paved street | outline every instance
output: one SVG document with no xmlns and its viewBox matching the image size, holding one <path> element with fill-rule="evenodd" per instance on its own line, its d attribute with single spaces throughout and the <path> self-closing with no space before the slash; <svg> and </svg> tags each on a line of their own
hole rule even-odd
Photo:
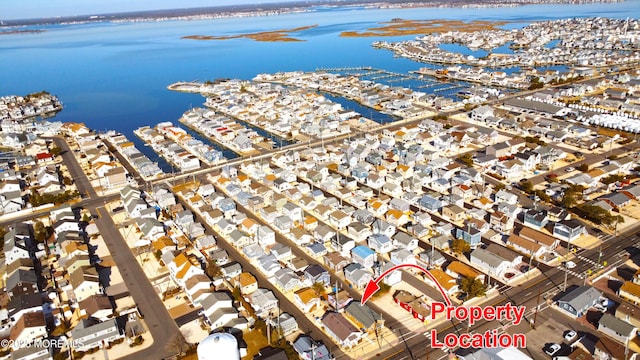
<svg viewBox="0 0 640 360">
<path fill-rule="evenodd" d="M 111 218 L 104 207 L 98 208 L 88 208 L 92 212 L 96 211 L 100 216 L 96 220 L 96 224 L 125 281 L 130 293 L 139 309 L 153 337 L 153 345 L 140 352 L 133 353 L 128 359 L 160 359 L 171 355 L 164 346 L 179 332 L 178 327 L 170 315 L 137 261 Z"/>
<path fill-rule="evenodd" d="M 538 291 L 541 295 L 540 304 L 546 301 L 545 296 L 549 299 L 563 290 L 564 286 L 565 272 L 560 268 L 541 266 L 542 275 L 519 286 L 513 288 L 492 299 L 488 299 L 482 306 L 495 306 L 510 302 L 515 305 L 528 307 L 525 317 L 527 322 L 531 320 L 533 315 L 531 309 L 535 309 L 538 299 Z M 640 239 L 635 235 L 640 229 L 640 222 L 631 227 L 618 237 L 609 239 L 602 247 L 602 253 L 601 260 L 608 260 L 608 268 L 615 267 L 625 261 L 630 253 L 634 255 L 640 253 Z M 384 359 L 438 359 L 445 355 L 441 350 L 435 350 L 430 347 L 426 337 L 422 333 L 408 336 L 407 345 L 411 350 L 412 356 L 404 345 L 399 345 L 383 354 Z M 593 271 L 599 268 L 592 263 L 597 262 L 600 248 L 589 250 L 581 250 L 578 255 L 591 261 L 575 260 L 577 267 L 571 270 L 579 275 L 590 269 Z M 463 333 L 467 330 L 465 326 L 457 322 L 449 322 L 437 327 L 440 342 L 443 340 L 443 335 L 452 331 Z M 482 333 L 488 330 L 501 327 L 500 323 L 483 321 L 474 326 L 470 330 L 476 333 Z M 543 323 L 545 319 L 562 317 L 550 308 L 538 313 L 537 323 Z M 571 275 L 567 279 L 567 286 L 584 284 L 584 279 Z M 535 359 L 542 359 L 546 357 L 540 355 L 541 349 L 534 348 L 528 353 Z M 526 336 L 546 336 L 535 332 Z M 566 322 L 567 326 L 575 322 Z"/>
<path fill-rule="evenodd" d="M 63 151 L 64 160 L 80 192 L 89 195 L 92 201 L 83 201 L 84 206 L 93 214 L 98 214 L 99 218 L 95 219 L 96 224 L 125 281 L 130 293 L 143 316 L 153 338 L 153 345 L 139 352 L 132 353 L 127 359 L 140 359 L 144 358 L 159 359 L 173 355 L 165 349 L 166 344 L 180 331 L 171 317 L 140 266 L 112 219 L 106 208 L 102 205 L 107 198 L 99 198 L 90 183 L 65 140 L 57 137 L 53 139 Z"/>
</svg>

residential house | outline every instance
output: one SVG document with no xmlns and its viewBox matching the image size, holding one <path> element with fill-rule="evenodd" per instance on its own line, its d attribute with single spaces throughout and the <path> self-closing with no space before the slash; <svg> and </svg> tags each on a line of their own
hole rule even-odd
<svg viewBox="0 0 640 360">
<path fill-rule="evenodd" d="M 481 248 L 477 248 L 471 252 L 470 260 L 472 264 L 477 266 L 481 268 L 491 276 L 498 277 L 502 275 L 507 269 L 510 263 L 506 260 L 499 256 L 487 250 Z"/>
<path fill-rule="evenodd" d="M 377 313 L 370 308 L 367 304 L 361 304 L 358 302 L 352 302 L 344 308 L 344 314 L 346 318 L 347 318 L 360 329 L 365 332 L 370 333 L 375 333 L 377 325 L 383 323 L 382 315 Z"/>
<path fill-rule="evenodd" d="M 529 209 L 524 212 L 524 225 L 531 227 L 535 229 L 540 230 L 545 227 L 549 220 L 548 214 L 547 210 L 542 209 L 540 210 L 533 209 Z"/>
<path fill-rule="evenodd" d="M 108 321 L 110 317 L 114 314 L 113 308 L 110 301 L 108 296 L 100 294 L 102 295 L 93 295 L 83 300 L 79 304 L 81 311 L 81 315 L 85 315 L 91 318 L 99 319 L 97 320 L 102 321 Z"/>
<path fill-rule="evenodd" d="M 320 283 L 326 286 L 330 286 L 330 274 L 326 269 L 319 265 L 313 264 L 306 268 L 303 274 L 305 279 L 308 284 Z"/>
<path fill-rule="evenodd" d="M 271 290 L 259 288 L 249 295 L 249 300 L 256 314 L 261 317 L 267 317 L 272 311 L 277 310 L 278 304 L 278 300 L 275 296 Z"/>
<path fill-rule="evenodd" d="M 495 203 L 505 203 L 513 205 L 516 205 L 518 202 L 518 196 L 505 190 L 499 190 L 495 195 Z"/>
<path fill-rule="evenodd" d="M 507 240 L 507 246 L 508 246 L 523 254 L 537 258 L 543 255 L 546 251 L 545 247 L 537 243 L 521 237 L 515 234 L 511 234 Z"/>
<path fill-rule="evenodd" d="M 485 279 L 484 278 L 484 274 L 470 266 L 466 264 L 456 260 L 454 260 L 447 266 L 446 271 L 447 274 L 457 279 L 464 277 L 481 280 Z"/>
<path fill-rule="evenodd" d="M 242 272 L 238 277 L 236 282 L 236 286 L 240 287 L 241 294 L 247 295 L 252 293 L 258 289 L 258 284 L 256 278 L 252 274 L 247 272 Z"/>
<path fill-rule="evenodd" d="M 580 317 L 586 313 L 588 309 L 595 305 L 599 300 L 602 295 L 602 293 L 595 288 L 590 286 L 580 286 L 571 290 L 558 299 L 557 302 L 558 307 L 566 313 L 574 317 Z"/>
<path fill-rule="evenodd" d="M 411 252 L 411 251 L 415 250 L 418 246 L 418 241 L 419 240 L 404 232 L 397 232 L 393 237 L 393 245 L 397 248 L 401 249 L 405 249 Z"/>
<path fill-rule="evenodd" d="M 314 308 L 319 307 L 321 303 L 319 297 L 313 289 L 309 287 L 307 287 L 296 291 L 293 296 L 294 302 L 299 309 L 306 313 L 310 313 Z"/>
<path fill-rule="evenodd" d="M 368 244 L 371 249 L 376 252 L 381 254 L 385 254 L 389 252 L 394 248 L 393 244 L 391 240 L 387 235 L 381 234 L 374 234 L 368 237 Z M 359 261 L 354 259 L 357 263 Z M 364 266 L 366 264 L 360 263 Z"/>
<path fill-rule="evenodd" d="M 332 357 L 326 346 L 322 342 L 317 342 L 307 335 L 303 334 L 296 339 L 293 343 L 293 347 L 298 354 L 302 360 L 331 360 Z"/>
<path fill-rule="evenodd" d="M 326 254 L 323 258 L 324 259 L 324 263 L 330 270 L 338 272 L 338 271 L 342 271 L 344 267 L 350 263 L 349 259 L 343 256 L 337 252 L 331 252 Z"/>
<path fill-rule="evenodd" d="M 372 278 L 373 274 L 358 263 L 352 263 L 343 268 L 343 270 L 346 280 L 350 282 L 354 287 L 359 288 L 364 288 Z"/>
<path fill-rule="evenodd" d="M 636 305 L 640 305 L 640 284 L 632 281 L 625 281 L 619 289 L 617 294 L 622 298 Z"/>
<path fill-rule="evenodd" d="M 458 292 L 459 291 L 458 284 L 458 276 L 452 276 L 448 274 L 448 273 L 436 268 L 429 269 L 430 276 L 426 276 L 424 279 L 428 285 L 438 289 L 438 285 L 450 296 Z M 430 277 L 433 276 L 433 278 Z"/>
<path fill-rule="evenodd" d="M 27 313 L 20 317 L 11 327 L 9 335 L 9 339 L 12 340 L 12 350 L 16 350 L 19 348 L 26 347 L 37 339 L 41 339 L 47 337 L 47 332 L 44 312 L 40 311 Z"/>
<path fill-rule="evenodd" d="M 344 348 L 351 348 L 358 344 L 363 334 L 342 315 L 342 314 L 334 312 L 326 312 L 321 321 L 327 334 L 340 346 Z"/>
<path fill-rule="evenodd" d="M 353 261 L 361 265 L 366 268 L 372 268 L 376 259 L 376 252 L 368 247 L 363 245 L 359 245 L 352 249 L 351 253 Z"/>
<path fill-rule="evenodd" d="M 482 234 L 480 230 L 472 226 L 469 225 L 464 227 L 456 227 L 456 238 L 462 239 L 469 244 L 472 248 L 476 248 L 481 242 L 481 238 Z"/>
<path fill-rule="evenodd" d="M 124 338 L 124 333 L 119 327 L 116 319 L 110 319 L 106 321 L 98 323 L 93 323 L 89 320 L 83 320 L 71 330 L 71 335 L 74 341 L 76 342 L 75 349 L 79 351 L 85 351 L 103 346 L 119 339 Z"/>
<path fill-rule="evenodd" d="M 534 242 L 546 247 L 548 250 L 552 250 L 556 248 L 559 243 L 559 240 L 553 237 L 541 232 L 528 227 L 524 227 L 519 231 L 518 235 L 526 239 Z"/>
<path fill-rule="evenodd" d="M 573 219 L 569 220 L 562 220 L 554 224 L 553 233 L 554 236 L 562 240 L 570 242 L 576 239 L 587 232 L 586 231 L 584 224 L 577 220 Z"/>
<path fill-rule="evenodd" d="M 634 326 L 626 321 L 617 318 L 609 313 L 605 313 L 600 319 L 598 323 L 598 331 L 603 333 L 625 345 L 632 339 L 635 337 L 638 329 Z"/>
<path fill-rule="evenodd" d="M 457 205 L 453 204 L 442 207 L 442 215 L 447 218 L 454 222 L 459 222 L 463 221 L 466 217 L 466 213 L 465 209 Z"/>
<path fill-rule="evenodd" d="M 74 299 L 79 302 L 89 297 L 89 296 L 99 294 L 102 288 L 100 283 L 98 274 L 95 268 L 91 266 L 84 266 L 77 269 L 69 275 L 69 283 L 73 289 Z"/>
</svg>

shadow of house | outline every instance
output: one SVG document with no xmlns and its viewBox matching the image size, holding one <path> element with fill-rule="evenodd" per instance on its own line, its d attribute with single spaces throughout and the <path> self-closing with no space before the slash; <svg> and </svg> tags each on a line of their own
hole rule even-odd
<svg viewBox="0 0 640 360">
<path fill-rule="evenodd" d="M 103 286 L 105 288 L 109 287 L 111 284 L 111 276 L 112 272 L 111 267 L 105 267 L 98 265 L 97 263 L 96 268 L 98 272 L 99 281 Z"/>
</svg>

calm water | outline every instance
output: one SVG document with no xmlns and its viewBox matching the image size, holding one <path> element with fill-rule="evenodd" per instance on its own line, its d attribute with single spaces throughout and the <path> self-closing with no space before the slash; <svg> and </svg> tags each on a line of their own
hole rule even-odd
<svg viewBox="0 0 640 360">
<path fill-rule="evenodd" d="M 250 79 L 259 73 L 295 70 L 313 70 L 319 67 L 368 66 L 399 72 L 414 70 L 425 65 L 392 56 L 391 52 L 373 49 L 370 45 L 375 40 L 397 41 L 414 37 L 378 38 L 341 38 L 338 33 L 348 30 L 362 30 L 393 18 L 418 19 L 508 20 L 514 22 L 504 27 L 520 27 L 532 21 L 550 19 L 562 16 L 578 16 L 637 17 L 640 12 L 640 0 L 631 0 L 623 3 L 578 5 L 552 5 L 481 9 L 469 8 L 382 10 L 323 8 L 313 13 L 247 18 L 119 24 L 91 24 L 47 27 L 47 32 L 36 34 L 4 35 L 0 38 L 0 95 L 21 94 L 42 90 L 58 95 L 66 108 L 55 118 L 62 121 L 81 121 L 98 130 L 115 129 L 134 139 L 131 130 L 144 125 L 153 125 L 161 121 L 175 122 L 190 107 L 200 106 L 204 100 L 198 95 L 177 93 L 166 90 L 166 86 L 176 81 L 227 78 Z M 313 25 L 317 28 L 291 35 L 305 41 L 280 43 L 257 42 L 246 39 L 219 41 L 202 41 L 179 39 L 186 35 L 229 35 Z"/>
</svg>

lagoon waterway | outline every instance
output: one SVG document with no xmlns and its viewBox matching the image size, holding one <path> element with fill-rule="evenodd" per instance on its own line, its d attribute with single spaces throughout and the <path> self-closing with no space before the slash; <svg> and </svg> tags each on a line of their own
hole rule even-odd
<svg viewBox="0 0 640 360">
<path fill-rule="evenodd" d="M 21 94 L 45 90 L 57 95 L 66 106 L 56 120 L 82 122 L 97 130 L 113 129 L 122 132 L 134 141 L 132 130 L 145 125 L 154 125 L 162 121 L 171 121 L 176 125 L 181 115 L 191 107 L 201 106 L 204 100 L 200 95 L 172 92 L 165 88 L 176 81 L 209 80 L 220 78 L 252 79 L 258 73 L 299 70 L 312 71 L 317 68 L 359 66 L 368 66 L 404 74 L 425 65 L 401 58 L 394 58 L 391 52 L 373 49 L 371 42 L 378 40 L 396 41 L 415 38 L 411 36 L 386 38 L 372 37 L 355 38 L 339 37 L 341 31 L 363 30 L 393 19 L 508 20 L 507 28 L 521 27 L 533 21 L 553 19 L 566 16 L 585 17 L 597 16 L 623 18 L 640 15 L 640 0 L 630 0 L 626 2 L 577 5 L 535 5 L 501 8 L 370 9 L 342 7 L 320 8 L 313 12 L 258 17 L 203 20 L 124 23 L 102 23 L 44 26 L 45 32 L 3 35 L 0 44 L 0 61 L 3 65 L 0 75 L 0 95 Z M 189 35 L 231 35 L 292 28 L 315 24 L 315 28 L 290 35 L 304 41 L 298 42 L 258 42 L 247 39 L 235 39 L 220 41 L 200 41 L 180 38 Z M 461 47 L 461 52 L 471 51 Z"/>
</svg>

